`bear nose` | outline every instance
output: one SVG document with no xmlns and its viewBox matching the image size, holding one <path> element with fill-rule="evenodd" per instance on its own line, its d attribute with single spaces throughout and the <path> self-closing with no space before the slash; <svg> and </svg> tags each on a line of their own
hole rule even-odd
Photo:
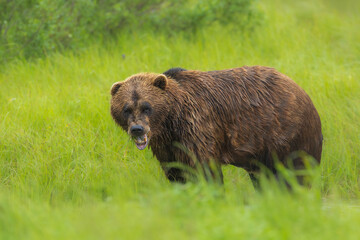
<svg viewBox="0 0 360 240">
<path fill-rule="evenodd" d="M 140 125 L 135 125 L 131 127 L 130 130 L 131 134 L 135 136 L 140 136 L 144 135 L 144 127 Z"/>
</svg>

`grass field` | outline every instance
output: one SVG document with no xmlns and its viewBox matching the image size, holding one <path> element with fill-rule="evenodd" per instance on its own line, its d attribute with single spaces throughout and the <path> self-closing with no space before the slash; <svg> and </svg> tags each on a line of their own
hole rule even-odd
<svg viewBox="0 0 360 240">
<path fill-rule="evenodd" d="M 19 61 L 2 66 L 0 74 L 0 239 L 360 239 L 360 229 L 360 56 L 359 3 L 352 1 L 299 1 L 274 1 L 258 2 L 265 17 L 261 26 L 250 34 L 233 31 L 234 26 L 207 28 L 191 38 L 179 34 L 176 39 L 150 32 L 124 35 L 117 41 L 105 46 L 93 45 L 76 53 L 55 54 L 33 62 Z M 163 72 L 169 68 L 178 66 L 189 69 L 210 70 L 237 67 L 244 65 L 262 65 L 271 66 L 288 75 L 307 91 L 319 112 L 323 123 L 324 145 L 321 166 L 315 175 L 316 183 L 312 190 L 296 187 L 293 194 L 285 193 L 270 182 L 265 183 L 266 190 L 261 194 L 255 192 L 245 171 L 229 166 L 224 167 L 225 189 L 203 184 L 172 185 L 166 180 L 160 167 L 150 150 L 138 151 L 126 135 L 115 125 L 109 113 L 110 88 L 113 83 L 137 72 Z"/>
</svg>

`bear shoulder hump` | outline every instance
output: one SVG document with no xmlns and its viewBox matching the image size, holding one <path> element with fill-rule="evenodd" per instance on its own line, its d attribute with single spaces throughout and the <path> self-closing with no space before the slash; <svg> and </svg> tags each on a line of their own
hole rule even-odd
<svg viewBox="0 0 360 240">
<path fill-rule="evenodd" d="M 188 71 L 187 70 L 179 67 L 175 68 L 173 68 L 169 69 L 163 73 L 166 77 L 173 78 L 171 79 L 177 80 L 179 79 L 178 76 L 179 73 L 184 71 Z"/>
</svg>

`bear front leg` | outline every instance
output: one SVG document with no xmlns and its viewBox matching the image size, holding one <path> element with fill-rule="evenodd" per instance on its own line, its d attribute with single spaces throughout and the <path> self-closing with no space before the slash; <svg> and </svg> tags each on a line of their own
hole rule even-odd
<svg viewBox="0 0 360 240">
<path fill-rule="evenodd" d="M 193 170 L 195 171 L 188 171 L 174 167 L 168 167 L 165 165 L 162 166 L 163 169 L 167 178 L 172 182 L 183 183 L 183 184 L 187 182 L 187 180 L 194 181 L 198 181 L 202 178 L 204 178 L 207 182 L 212 183 L 216 183 L 222 185 L 223 183 L 223 175 L 221 167 L 221 165 L 211 166 L 211 167 L 207 164 L 202 164 L 200 168 L 194 169 Z"/>
<path fill-rule="evenodd" d="M 185 184 L 186 182 L 186 177 L 184 175 L 184 171 L 178 168 L 172 167 L 168 167 L 162 166 L 163 169 L 167 178 L 168 178 L 170 182 L 173 182 Z"/>
</svg>

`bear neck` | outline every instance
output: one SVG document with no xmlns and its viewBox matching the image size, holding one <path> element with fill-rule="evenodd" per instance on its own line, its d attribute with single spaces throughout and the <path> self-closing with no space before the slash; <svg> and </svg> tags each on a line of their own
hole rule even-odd
<svg viewBox="0 0 360 240">
<path fill-rule="evenodd" d="M 164 125 L 160 134 L 156 137 L 160 142 L 165 143 L 165 142 L 171 144 L 175 141 L 175 142 L 180 140 L 182 136 L 182 132 L 187 130 L 183 128 L 188 124 L 183 124 L 184 118 L 184 114 L 186 114 L 191 108 L 188 107 L 190 97 L 188 93 L 182 89 L 181 85 L 176 81 L 172 79 L 168 79 L 168 85 L 166 90 L 167 94 L 167 103 L 170 107 L 167 115 L 163 124 Z"/>
</svg>

